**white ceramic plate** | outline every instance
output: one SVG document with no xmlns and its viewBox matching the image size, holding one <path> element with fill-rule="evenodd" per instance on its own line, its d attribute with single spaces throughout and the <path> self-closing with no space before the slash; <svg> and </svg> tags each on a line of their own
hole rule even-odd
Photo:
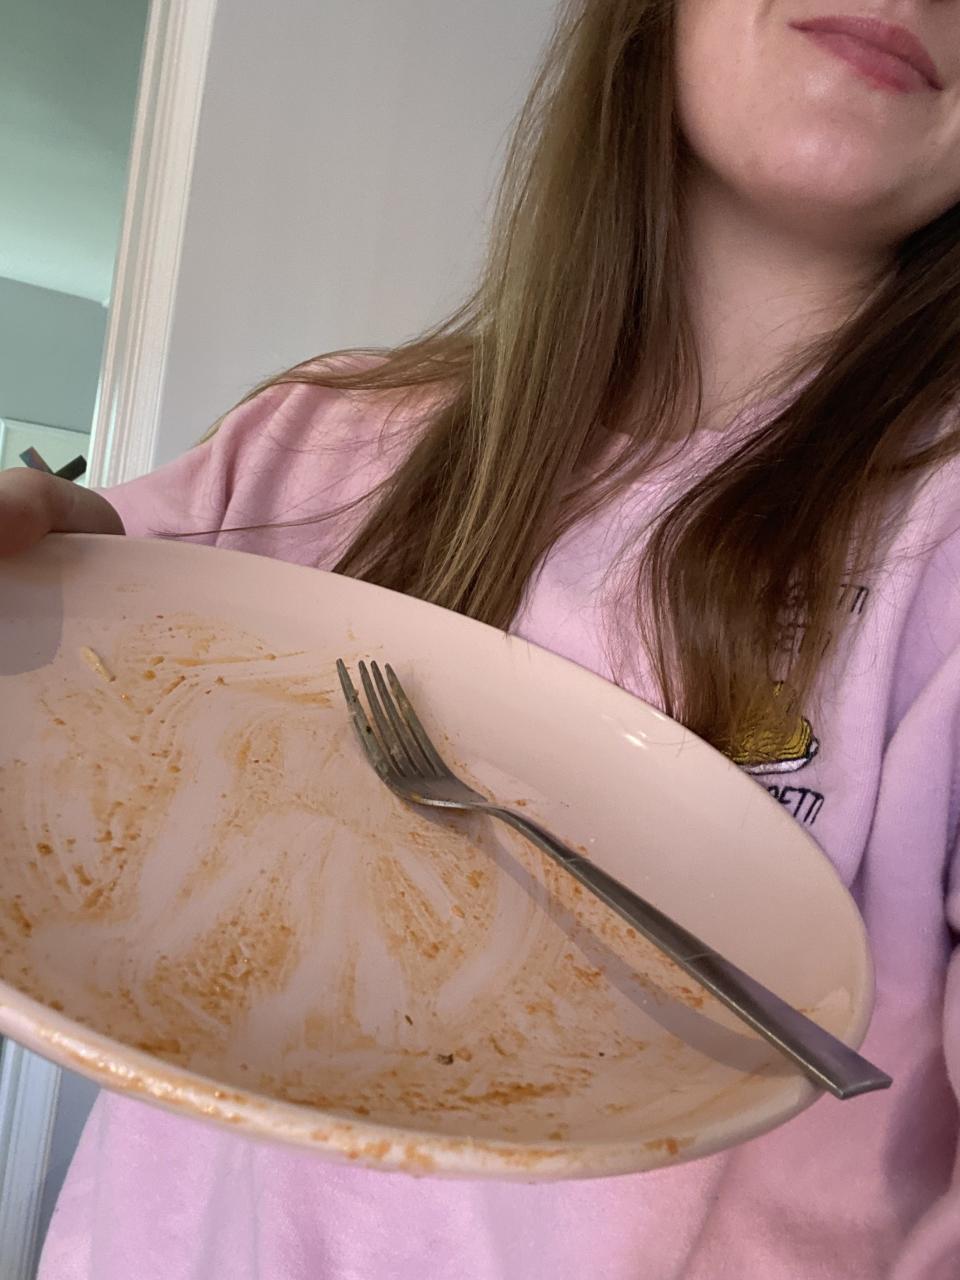
<svg viewBox="0 0 960 1280">
<path fill-rule="evenodd" d="M 365 764 L 342 703 L 333 663 L 365 656 L 391 660 L 450 761 L 501 800 L 519 804 L 850 1044 L 862 1042 L 872 1001 L 871 964 L 857 908 L 818 849 L 756 783 L 661 714 L 572 664 L 454 615 L 363 584 L 259 558 L 161 542 L 75 537 L 50 539 L 30 555 L 0 565 L 0 1031 L 113 1089 L 251 1134 L 374 1166 L 443 1174 L 541 1179 L 596 1176 L 650 1168 L 712 1152 L 772 1128 L 813 1102 L 815 1091 L 794 1070 L 520 838 L 483 820 L 435 820 L 395 800 Z"/>
</svg>

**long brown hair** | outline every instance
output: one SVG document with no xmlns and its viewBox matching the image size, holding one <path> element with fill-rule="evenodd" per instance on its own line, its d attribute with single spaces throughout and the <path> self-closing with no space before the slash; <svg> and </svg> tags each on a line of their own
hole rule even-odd
<svg viewBox="0 0 960 1280">
<path fill-rule="evenodd" d="M 562 532 L 630 485 L 698 422 L 701 377 L 684 301 L 680 205 L 685 155 L 674 108 L 673 4 L 658 0 L 582 0 L 569 5 L 520 119 L 510 151 L 486 268 L 475 295 L 451 320 L 375 363 L 346 368 L 330 360 L 311 361 L 276 378 L 350 389 L 435 388 L 435 407 L 407 459 L 381 491 L 337 569 L 503 627 L 510 625 L 537 564 Z M 920 435 L 952 402 L 960 385 L 960 211 L 953 209 L 903 242 L 864 303 L 840 330 L 795 359 L 782 381 L 803 389 L 660 517 L 635 566 L 636 623 L 652 657 L 666 710 L 731 755 L 745 726 L 790 710 L 809 695 L 838 622 L 836 606 L 846 574 L 875 556 L 892 499 L 909 478 L 960 448 L 958 434 Z M 791 625 L 805 636 L 781 669 Z"/>
</svg>

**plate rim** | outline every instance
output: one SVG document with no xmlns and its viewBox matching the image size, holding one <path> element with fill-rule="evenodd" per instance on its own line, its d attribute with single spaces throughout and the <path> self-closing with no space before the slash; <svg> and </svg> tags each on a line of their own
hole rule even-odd
<svg viewBox="0 0 960 1280">
<path fill-rule="evenodd" d="M 537 1181 L 617 1176 L 674 1166 L 731 1148 L 730 1129 L 736 1146 L 774 1130 L 815 1103 L 823 1093 L 800 1075 L 790 1077 L 795 1096 L 764 1108 L 751 1124 L 736 1123 L 736 1114 L 712 1129 L 710 1139 L 688 1138 L 677 1124 L 681 1144 L 676 1152 L 662 1145 L 669 1140 L 616 1142 L 526 1141 L 466 1137 L 354 1118 L 224 1083 L 162 1059 L 88 1027 L 0 979 L 0 1031 L 61 1066 L 76 1071 L 120 1096 L 134 1098 L 183 1117 L 207 1120 L 235 1133 L 316 1151 L 338 1161 L 426 1176 Z M 627 708 L 638 703 L 653 721 L 677 733 L 679 742 L 712 761 L 711 768 L 736 778 L 744 796 L 758 795 L 777 812 L 776 820 L 828 881 L 834 894 L 843 899 L 857 938 L 862 1000 L 853 1009 L 844 1042 L 859 1049 L 869 1030 L 876 1000 L 876 971 L 865 921 L 850 890 L 821 846 L 753 779 L 710 744 L 648 702 L 579 663 L 519 636 L 403 593 L 324 570 L 250 552 L 179 539 L 89 534 L 51 534 L 34 548 L 0 562 L 0 572 L 60 548 L 95 552 L 133 547 L 153 555 L 229 556 L 238 564 L 256 560 L 305 581 L 307 574 L 337 581 L 339 590 L 391 598 L 396 608 L 441 615 L 447 628 L 478 630 L 523 654 L 529 652 L 566 672 L 566 678 L 589 685 L 608 702 Z"/>
</svg>

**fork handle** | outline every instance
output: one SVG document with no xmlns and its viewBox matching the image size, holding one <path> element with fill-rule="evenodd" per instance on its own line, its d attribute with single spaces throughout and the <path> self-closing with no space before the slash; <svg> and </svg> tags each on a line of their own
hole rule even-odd
<svg viewBox="0 0 960 1280">
<path fill-rule="evenodd" d="M 520 832 L 770 1043 L 791 1060 L 817 1085 L 844 1100 L 892 1085 L 891 1078 L 836 1037 L 812 1021 L 637 894 L 524 815 L 490 804 L 483 809 Z"/>
</svg>

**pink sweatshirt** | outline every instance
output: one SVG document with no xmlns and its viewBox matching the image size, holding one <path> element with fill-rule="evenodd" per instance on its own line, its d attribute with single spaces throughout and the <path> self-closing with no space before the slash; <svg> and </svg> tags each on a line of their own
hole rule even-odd
<svg viewBox="0 0 960 1280">
<path fill-rule="evenodd" d="M 41 1280 L 677 1280 L 956 1280 L 960 1277 L 960 1180 L 956 1089 L 960 1088 L 960 970 L 950 957 L 960 923 L 960 880 L 956 855 L 960 781 L 960 463 L 950 463 L 921 489 L 881 572 L 848 586 L 838 604 L 850 622 L 847 650 L 827 674 L 819 707 L 808 710 L 821 749 L 802 768 L 756 778 L 822 845 L 865 914 L 875 953 L 879 1000 L 865 1052 L 896 1077 L 892 1090 L 843 1105 L 829 1098 L 771 1135 L 701 1162 L 614 1180 L 546 1185 L 455 1183 L 339 1167 L 298 1151 L 263 1145 L 104 1092 L 90 1119 L 54 1218 L 41 1265 Z M 156 474 L 117 489 L 111 495 L 131 535 L 191 531 L 304 518 L 363 495 L 394 466 L 405 441 L 401 421 L 392 443 L 381 443 L 386 401 L 298 387 L 272 390 L 232 415 L 215 439 Z M 608 676 L 602 609 L 603 579 L 628 533 L 642 528 L 679 475 L 668 469 L 567 535 L 549 555 L 514 626 L 524 637 Z M 210 536 L 205 541 L 327 568 L 360 516 L 356 513 L 316 525 Z M 714 458 L 720 437 L 689 445 L 688 458 Z M 638 654 L 635 690 L 654 696 Z"/>
</svg>

